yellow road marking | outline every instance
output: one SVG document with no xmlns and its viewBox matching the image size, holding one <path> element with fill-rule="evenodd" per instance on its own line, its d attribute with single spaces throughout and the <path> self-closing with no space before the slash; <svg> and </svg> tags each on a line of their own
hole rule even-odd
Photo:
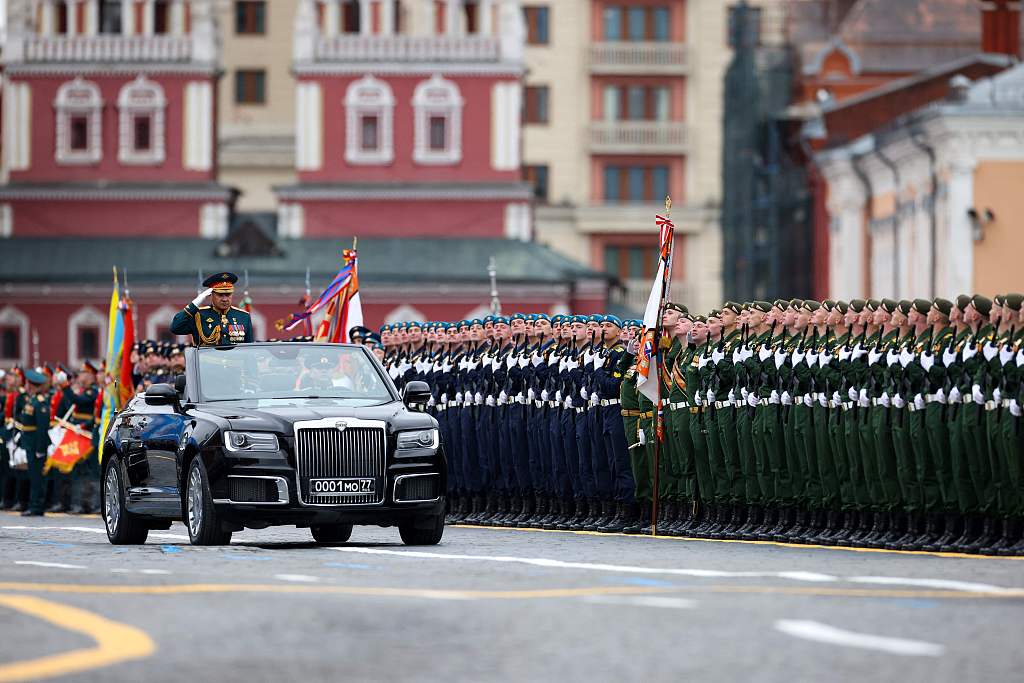
<svg viewBox="0 0 1024 683">
<path fill-rule="evenodd" d="M 1014 600 L 1024 598 L 1024 590 L 970 591 L 931 589 L 882 589 L 815 586 L 797 587 L 757 585 L 734 585 L 625 587 L 619 586 L 494 591 L 317 585 L 235 584 L 110 585 L 98 584 L 83 585 L 19 582 L 0 583 L 0 590 L 70 594 L 147 595 L 272 593 L 283 594 L 343 595 L 379 597 L 400 597 L 461 600 L 490 599 L 502 600 L 567 598 L 603 595 L 638 595 L 662 593 L 730 593 L 798 595 L 836 597 L 910 599 L 1003 599 Z"/>
<path fill-rule="evenodd" d="M 150 656 L 156 649 L 152 640 L 139 629 L 106 619 L 90 612 L 30 596 L 14 595 L 0 595 L 0 605 L 40 619 L 61 628 L 86 635 L 96 641 L 96 647 L 76 650 L 60 654 L 29 660 L 0 664 L 0 682 L 34 680 L 76 674 L 126 661 Z"/>
<path fill-rule="evenodd" d="M 586 535 L 606 537 L 624 537 L 642 539 L 652 538 L 673 541 L 690 541 L 712 543 L 730 543 L 806 549 L 815 549 L 869 553 L 895 553 L 901 555 L 908 555 L 981 560 L 999 560 L 1024 561 L 1024 556 L 1000 556 L 945 552 L 892 550 L 875 548 L 859 548 L 837 545 L 833 546 L 825 545 L 789 543 L 772 541 L 733 539 L 707 539 L 691 537 L 679 537 L 675 536 L 631 534 L 590 531 L 535 529 L 526 527 L 495 527 L 460 524 L 448 525 L 459 528 L 499 531 L 518 531 Z"/>
</svg>

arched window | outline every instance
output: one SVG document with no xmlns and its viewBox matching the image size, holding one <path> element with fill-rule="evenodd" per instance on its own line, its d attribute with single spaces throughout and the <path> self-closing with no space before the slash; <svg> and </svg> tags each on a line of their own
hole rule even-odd
<svg viewBox="0 0 1024 683">
<path fill-rule="evenodd" d="M 5 366 L 16 365 L 27 365 L 29 356 L 29 319 L 27 315 L 15 307 L 8 305 L 0 309 L 0 364 Z"/>
<path fill-rule="evenodd" d="M 65 83 L 58 89 L 55 101 L 56 115 L 56 163 L 66 165 L 98 163 L 102 157 L 102 124 L 101 115 L 103 103 L 100 91 L 97 85 L 78 77 L 72 81 Z"/>
<path fill-rule="evenodd" d="M 68 360 L 75 368 L 85 360 L 97 361 L 106 355 L 106 335 L 108 323 L 107 318 L 96 308 L 89 306 L 84 306 L 73 313 L 68 320 Z"/>
<path fill-rule="evenodd" d="M 121 90 L 118 98 L 119 118 L 119 161 L 124 164 L 143 165 L 153 165 L 162 163 L 165 158 L 165 118 L 166 100 L 163 89 L 160 85 L 139 75 L 135 80 L 125 85 Z"/>
<path fill-rule="evenodd" d="M 394 98 L 391 88 L 384 82 L 369 75 L 354 82 L 348 87 L 345 98 L 346 116 L 346 149 L 345 158 L 348 163 L 363 165 L 384 165 L 393 162 L 393 120 Z"/>
<path fill-rule="evenodd" d="M 421 164 L 442 165 L 455 164 L 461 161 L 461 128 L 463 100 L 455 83 L 434 75 L 432 78 L 419 84 L 414 91 L 413 101 L 415 124 L 414 162 Z"/>
</svg>

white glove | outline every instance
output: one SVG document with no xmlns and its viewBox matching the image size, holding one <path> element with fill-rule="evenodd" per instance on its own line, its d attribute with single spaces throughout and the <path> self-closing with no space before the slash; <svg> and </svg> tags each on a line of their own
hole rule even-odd
<svg viewBox="0 0 1024 683">
<path fill-rule="evenodd" d="M 890 349 L 886 354 L 886 358 L 887 366 L 891 367 L 899 362 L 899 355 L 894 351 Z"/>
<path fill-rule="evenodd" d="M 1013 359 L 1014 355 L 1012 348 L 1005 346 L 1000 348 L 999 352 L 999 356 L 1001 364 L 1005 366 Z"/>
<path fill-rule="evenodd" d="M 828 407 L 828 397 L 825 392 L 821 392 L 818 396 L 818 403 L 820 407 Z"/>
<path fill-rule="evenodd" d="M 823 351 L 818 357 L 820 366 L 823 367 L 827 366 L 831 361 L 833 359 L 833 355 L 827 352 Z"/>
<path fill-rule="evenodd" d="M 924 397 L 919 393 L 914 396 L 913 402 L 916 410 L 922 410 L 926 407 Z"/>
<path fill-rule="evenodd" d="M 807 407 L 812 407 L 813 400 L 810 394 L 805 394 L 802 398 L 803 404 Z"/>
<path fill-rule="evenodd" d="M 506 358 L 505 363 L 507 369 L 511 369 L 517 362 L 517 357 L 513 354 L 510 353 Z"/>
<path fill-rule="evenodd" d="M 921 364 L 925 371 L 930 371 L 934 364 L 934 358 L 930 352 L 926 352 L 921 354 Z"/>
<path fill-rule="evenodd" d="M 535 393 L 532 387 L 527 390 L 527 400 L 531 402 L 535 400 Z"/>
<path fill-rule="evenodd" d="M 955 350 L 948 346 L 943 350 L 943 357 L 942 355 L 943 365 L 948 368 L 956 361 L 957 355 Z"/>
<path fill-rule="evenodd" d="M 832 395 L 832 401 L 834 405 L 837 405 L 841 403 L 841 400 L 840 395 L 838 391 L 834 391 Z"/>
<path fill-rule="evenodd" d="M 1021 408 L 1016 399 L 1012 399 L 1009 408 L 1011 414 L 1015 417 L 1021 417 L 1022 412 Z"/>
<path fill-rule="evenodd" d="M 710 359 L 709 356 L 701 355 L 698 360 L 698 369 L 702 369 L 706 366 Z"/>
<path fill-rule="evenodd" d="M 495 357 L 490 360 L 490 365 L 491 363 L 492 370 L 496 371 L 500 369 L 503 363 L 496 355 Z"/>
<path fill-rule="evenodd" d="M 476 392 L 474 396 L 474 400 L 476 404 L 477 405 L 481 405 L 483 402 L 483 397 L 481 393 L 480 392 Z"/>
<path fill-rule="evenodd" d="M 870 407 L 870 401 L 867 395 L 866 389 L 861 389 L 858 395 L 858 405 L 861 407 Z"/>
<path fill-rule="evenodd" d="M 600 400 L 599 396 L 595 391 L 590 394 L 589 400 L 590 404 L 595 406 L 599 404 Z"/>
<path fill-rule="evenodd" d="M 560 390 L 558 390 L 555 395 L 555 399 L 554 400 L 558 403 L 562 403 L 563 399 L 562 400 L 562 395 Z"/>
<path fill-rule="evenodd" d="M 943 389 L 939 389 L 935 395 L 935 400 L 939 403 L 946 403 L 946 398 L 945 393 Z"/>
<path fill-rule="evenodd" d="M 193 305 L 198 307 L 206 298 L 212 294 L 212 288 L 208 288 L 202 292 L 192 301 Z"/>
<path fill-rule="evenodd" d="M 560 358 L 558 367 L 560 372 L 566 371 L 566 367 L 568 362 L 566 358 Z"/>
<path fill-rule="evenodd" d="M 895 407 L 899 409 L 903 409 L 906 405 L 905 401 L 898 393 L 892 397 L 892 402 Z"/>
<path fill-rule="evenodd" d="M 858 401 L 858 396 L 857 389 L 851 386 L 848 390 L 848 397 L 850 401 Z"/>
<path fill-rule="evenodd" d="M 975 403 L 979 405 L 984 405 L 984 396 L 978 384 L 974 384 L 972 387 L 972 397 Z"/>
<path fill-rule="evenodd" d="M 567 395 L 564 400 L 563 405 L 563 407 L 569 409 L 573 408 L 572 397 Z"/>
<path fill-rule="evenodd" d="M 984 347 L 982 351 L 985 359 L 989 361 L 996 356 L 999 352 L 999 348 L 995 346 L 990 342 L 987 342 Z"/>
<path fill-rule="evenodd" d="M 844 347 L 838 350 L 838 356 L 841 362 L 847 361 L 852 355 L 850 350 Z"/>
<path fill-rule="evenodd" d="M 428 408 L 432 407 L 436 405 L 436 402 L 432 395 L 430 399 L 428 399 L 427 406 Z"/>
<path fill-rule="evenodd" d="M 498 403 L 506 403 L 508 398 L 506 393 L 503 389 L 499 394 L 498 399 Z"/>
<path fill-rule="evenodd" d="M 887 392 L 883 392 L 883 393 L 879 398 L 879 403 L 887 408 L 891 407 L 891 401 L 889 396 Z"/>
<path fill-rule="evenodd" d="M 756 407 L 758 404 L 758 397 L 754 392 L 749 392 L 746 396 L 745 400 L 747 404 L 751 407 Z"/>
<path fill-rule="evenodd" d="M 856 361 L 865 354 L 865 350 L 858 344 L 853 350 L 851 354 L 851 360 Z"/>
<path fill-rule="evenodd" d="M 781 401 L 782 405 L 790 406 L 793 402 L 791 397 L 788 391 L 784 391 L 781 396 Z"/>
<path fill-rule="evenodd" d="M 716 348 L 711 354 L 712 362 L 717 365 L 721 360 L 725 358 L 725 354 Z"/>
<path fill-rule="evenodd" d="M 730 403 L 735 403 L 735 393 L 734 389 L 730 389 L 727 395 L 727 401 Z"/>
<path fill-rule="evenodd" d="M 586 399 L 588 398 L 588 393 L 586 389 L 581 387 L 580 392 L 580 394 L 581 398 Z"/>
<path fill-rule="evenodd" d="M 529 363 L 529 359 L 525 354 L 518 358 L 518 364 L 521 369 L 526 367 Z"/>
<path fill-rule="evenodd" d="M 997 404 L 1001 403 L 1002 398 L 1001 391 L 998 387 L 993 390 L 993 399 Z"/>
<path fill-rule="evenodd" d="M 750 393 L 746 387 L 741 387 L 741 393 L 740 391 L 743 400 L 746 400 L 748 396 Z"/>
<path fill-rule="evenodd" d="M 777 369 L 781 367 L 785 362 L 787 358 L 787 354 L 783 351 L 776 351 L 774 355 L 774 359 L 775 363 Z"/>
<path fill-rule="evenodd" d="M 901 350 L 899 359 L 902 366 L 906 368 L 909 364 L 915 357 L 915 355 L 907 349 L 905 348 Z"/>
<path fill-rule="evenodd" d="M 604 365 L 605 361 L 604 357 L 600 355 L 595 355 L 593 359 L 593 366 L 594 370 L 600 369 Z"/>
<path fill-rule="evenodd" d="M 540 399 L 543 401 L 548 401 L 549 399 L 549 394 L 547 390 L 543 388 L 540 395 Z"/>
<path fill-rule="evenodd" d="M 706 399 L 709 405 L 715 402 L 715 395 L 714 391 L 711 390 L 707 390 L 706 395 Z"/>
<path fill-rule="evenodd" d="M 948 398 L 949 400 L 949 404 L 959 404 L 961 401 L 961 394 L 958 387 L 954 386 L 950 390 Z"/>
<path fill-rule="evenodd" d="M 566 363 L 566 369 L 570 371 L 574 370 L 580 367 L 579 363 L 575 361 L 567 360 Z"/>
<path fill-rule="evenodd" d="M 463 400 L 463 393 L 460 391 L 456 393 L 455 397 L 455 401 L 457 404 L 461 404 Z"/>
<path fill-rule="evenodd" d="M 963 360 L 966 361 L 973 357 L 977 354 L 977 349 L 975 345 L 971 344 L 966 344 L 963 349 L 962 354 Z"/>
<path fill-rule="evenodd" d="M 772 356 L 772 350 L 766 346 L 761 348 L 758 352 L 758 358 L 762 363 Z"/>
<path fill-rule="evenodd" d="M 873 349 L 868 352 L 868 364 L 873 365 L 877 363 L 882 356 L 882 353 Z"/>
<path fill-rule="evenodd" d="M 489 407 L 494 407 L 496 404 L 494 397 L 493 397 L 489 395 L 485 398 L 485 405 Z"/>
<path fill-rule="evenodd" d="M 535 352 L 530 359 L 531 364 L 535 367 L 539 365 L 543 362 L 543 358 L 539 352 Z"/>
<path fill-rule="evenodd" d="M 805 356 L 805 352 L 798 350 L 800 349 L 795 349 L 792 353 L 792 362 L 794 366 L 801 362 Z"/>
<path fill-rule="evenodd" d="M 1015 361 L 1018 368 L 1024 364 L 1024 349 L 1017 352 Z"/>
</svg>

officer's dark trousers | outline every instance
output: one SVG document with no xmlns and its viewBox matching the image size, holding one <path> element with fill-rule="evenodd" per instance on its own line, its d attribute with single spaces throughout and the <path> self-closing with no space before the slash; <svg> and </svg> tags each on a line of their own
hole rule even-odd
<svg viewBox="0 0 1024 683">
<path fill-rule="evenodd" d="M 591 440 L 591 460 L 593 468 L 596 492 L 595 497 L 601 500 L 611 500 L 613 496 L 613 471 L 609 453 L 607 452 L 604 425 L 603 410 L 600 406 L 588 407 L 586 413 Z"/>
<path fill-rule="evenodd" d="M 506 412 L 508 416 L 510 443 L 512 449 L 511 458 L 515 468 L 516 487 L 515 493 L 522 496 L 530 495 L 534 489 L 534 477 L 539 479 L 543 476 L 539 468 L 535 469 L 531 457 L 527 428 L 527 422 L 526 418 L 527 408 L 523 403 L 514 403 L 506 407 Z"/>
<path fill-rule="evenodd" d="M 466 456 L 461 431 L 461 408 L 451 406 L 445 410 L 448 439 L 446 443 L 446 452 L 457 478 L 457 488 L 453 489 L 460 495 L 466 495 L 470 493 L 467 483 L 466 464 L 465 460 Z"/>
<path fill-rule="evenodd" d="M 590 430 L 590 424 L 586 408 L 582 410 L 575 410 L 575 429 L 577 445 L 578 467 L 582 493 L 584 498 L 592 499 L 597 497 L 597 486 L 593 466 L 593 455 Z"/>
<path fill-rule="evenodd" d="M 609 459 L 611 467 L 611 493 L 614 500 L 621 503 L 630 503 L 634 502 L 635 483 L 633 477 L 625 434 L 624 423 L 618 405 L 600 407 L 594 410 L 601 416 L 605 446 L 605 452 Z"/>
<path fill-rule="evenodd" d="M 44 451 L 41 458 L 38 454 L 29 454 L 28 461 L 28 470 L 30 491 L 29 494 L 29 510 L 34 513 L 40 513 L 44 512 L 45 497 L 45 478 L 43 474 L 43 470 L 46 460 L 46 455 Z"/>
<path fill-rule="evenodd" d="M 472 406 L 461 409 L 461 425 L 463 460 L 466 466 L 466 484 L 470 494 L 477 495 L 484 493 L 485 480 L 484 475 L 485 464 L 477 437 L 476 412 L 477 408 Z"/>
<path fill-rule="evenodd" d="M 545 418 L 548 423 L 548 441 L 550 445 L 550 465 L 553 489 L 551 495 L 564 500 L 573 497 L 572 484 L 563 435 L 562 416 L 562 409 L 555 407 L 544 408 Z"/>
<path fill-rule="evenodd" d="M 562 441 L 562 447 L 566 464 L 572 497 L 576 499 L 583 499 L 585 495 L 580 472 L 580 458 L 576 427 L 576 413 L 574 408 L 560 408 L 556 412 L 560 413 L 560 433 Z"/>
</svg>

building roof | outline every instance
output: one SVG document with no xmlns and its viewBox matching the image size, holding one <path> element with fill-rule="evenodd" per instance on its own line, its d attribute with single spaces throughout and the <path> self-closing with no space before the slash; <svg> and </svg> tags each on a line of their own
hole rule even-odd
<svg viewBox="0 0 1024 683">
<path fill-rule="evenodd" d="M 103 238 L 14 238 L 0 241 L 5 258 L 0 283 L 82 283 L 110 281 L 112 265 L 127 269 L 131 284 L 160 284 L 196 278 L 198 270 L 206 274 L 220 270 L 240 273 L 248 271 L 252 284 L 303 283 L 308 266 L 314 283 L 331 277 L 339 270 L 341 250 L 352 243 L 351 236 L 326 239 L 283 240 L 276 243 L 280 255 L 224 257 L 217 254 L 231 252 L 227 241 L 192 238 L 143 239 Z M 367 283 L 465 283 L 486 281 L 489 257 L 494 256 L 499 280 L 504 283 L 555 284 L 586 280 L 613 280 L 612 276 L 589 269 L 538 243 L 498 238 L 367 238 L 358 240 L 361 280 Z"/>
</svg>

